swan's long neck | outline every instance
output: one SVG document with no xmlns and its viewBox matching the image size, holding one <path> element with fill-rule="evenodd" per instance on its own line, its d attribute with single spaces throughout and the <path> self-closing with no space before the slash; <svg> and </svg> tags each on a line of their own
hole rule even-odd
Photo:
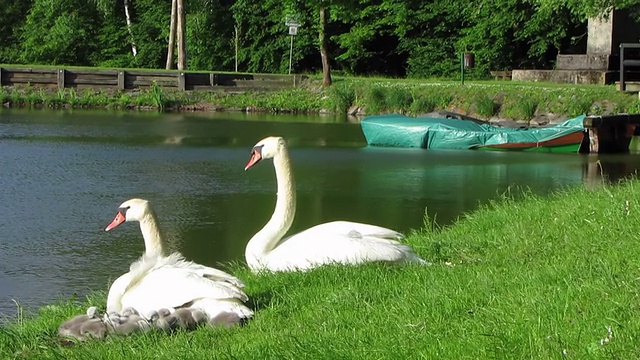
<svg viewBox="0 0 640 360">
<path fill-rule="evenodd" d="M 145 257 L 167 256 L 167 247 L 166 245 L 154 211 L 150 209 L 139 222 L 145 245 Z"/>
<path fill-rule="evenodd" d="M 278 243 L 290 228 L 294 220 L 296 208 L 296 199 L 295 182 L 290 163 L 290 159 L 286 148 L 283 145 L 273 159 L 277 183 L 277 197 L 275 209 L 272 216 L 265 226 L 250 239 L 245 251 L 245 255 L 248 266 L 253 270 L 258 270 L 264 268 L 263 261 L 273 249 L 277 247 Z"/>
</svg>

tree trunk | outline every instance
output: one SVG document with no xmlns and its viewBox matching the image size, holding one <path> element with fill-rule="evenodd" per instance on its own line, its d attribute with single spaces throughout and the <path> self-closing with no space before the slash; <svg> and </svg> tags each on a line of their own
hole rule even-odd
<svg viewBox="0 0 640 360">
<path fill-rule="evenodd" d="M 173 62 L 175 46 L 176 30 L 177 3 L 177 0 L 172 0 L 171 16 L 170 25 L 170 30 L 168 48 L 166 64 L 166 69 L 170 69 L 173 68 Z"/>
<path fill-rule="evenodd" d="M 240 37 L 240 26 L 236 24 L 234 27 L 234 38 L 235 58 L 235 72 L 238 72 L 238 52 Z"/>
<path fill-rule="evenodd" d="M 178 61 L 177 68 L 180 70 L 185 70 L 187 67 L 186 39 L 186 19 L 184 5 L 184 0 L 177 0 L 177 31 L 178 53 Z"/>
<path fill-rule="evenodd" d="M 319 27 L 319 42 L 321 57 L 323 72 L 323 87 L 329 87 L 332 83 L 330 65 L 330 58 L 326 36 L 326 26 L 329 10 L 325 6 L 321 5 L 319 11 L 320 18 Z"/>
<path fill-rule="evenodd" d="M 129 0 L 124 0 L 124 10 L 126 19 L 127 29 L 129 33 L 130 37 L 131 44 L 131 48 L 134 58 L 137 54 L 137 47 L 135 43 L 133 33 L 131 29 L 131 19 L 129 9 Z"/>
</svg>

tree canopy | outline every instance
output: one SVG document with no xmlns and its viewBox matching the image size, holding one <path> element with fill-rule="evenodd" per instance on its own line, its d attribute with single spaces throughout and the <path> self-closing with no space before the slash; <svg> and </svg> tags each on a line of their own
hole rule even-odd
<svg viewBox="0 0 640 360">
<path fill-rule="evenodd" d="M 320 55 L 323 45 L 332 71 L 344 74 L 422 77 L 446 77 L 457 74 L 461 52 L 473 51 L 477 66 L 472 72 L 479 76 L 487 75 L 489 71 L 524 67 L 551 68 L 558 52 L 585 52 L 587 17 L 607 13 L 611 8 L 628 9 L 638 18 L 640 6 L 636 0 L 422 0 L 218 0 L 184 0 L 186 9 L 188 70 L 234 71 L 237 53 L 238 70 L 249 72 L 286 73 L 289 65 L 290 36 L 284 20 L 295 15 L 301 24 L 294 39 L 292 62 L 294 72 L 319 72 L 324 67 Z M 28 0 L 22 1 L 0 0 L 0 15 L 4 19 L 0 26 L 0 62 L 7 63 L 153 68 L 165 68 L 172 1 L 142 0 Z M 133 40 L 137 53 L 132 52 Z M 125 6 L 130 18 L 125 18 Z"/>
</svg>

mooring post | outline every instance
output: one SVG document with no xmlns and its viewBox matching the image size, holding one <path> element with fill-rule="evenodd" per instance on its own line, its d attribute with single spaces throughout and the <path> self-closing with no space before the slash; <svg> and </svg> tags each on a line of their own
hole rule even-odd
<svg viewBox="0 0 640 360">
<path fill-rule="evenodd" d="M 178 75 L 178 88 L 183 91 L 186 89 L 186 85 L 185 83 L 186 81 L 184 72 L 180 72 Z"/>
<path fill-rule="evenodd" d="M 126 77 L 125 71 L 118 71 L 117 78 L 117 86 L 119 90 L 124 90 L 125 88 L 125 75 Z"/>
<path fill-rule="evenodd" d="M 65 87 L 65 70 L 63 69 L 58 69 L 57 76 L 57 83 L 58 89 L 64 89 Z"/>
</svg>

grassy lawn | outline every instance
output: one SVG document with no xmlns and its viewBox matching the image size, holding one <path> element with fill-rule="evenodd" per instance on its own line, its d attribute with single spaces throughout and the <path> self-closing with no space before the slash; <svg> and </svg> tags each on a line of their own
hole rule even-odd
<svg viewBox="0 0 640 360">
<path fill-rule="evenodd" d="M 449 359 L 509 358 L 631 359 L 640 356 L 640 300 L 639 296 L 640 254 L 637 225 L 640 221 L 639 182 L 634 180 L 618 186 L 603 186 L 596 189 L 577 188 L 546 198 L 529 195 L 520 200 L 505 198 L 466 215 L 451 227 L 437 228 L 426 218 L 424 229 L 410 235 L 408 241 L 418 253 L 435 265 L 399 267 L 373 264 L 357 267 L 328 266 L 306 273 L 252 275 L 242 264 L 232 264 L 230 270 L 245 281 L 256 316 L 243 327 L 229 330 L 208 328 L 172 334 L 152 333 L 85 343 L 70 347 L 59 346 L 55 337 L 57 326 L 63 321 L 85 310 L 88 305 L 105 306 L 104 294 L 99 293 L 81 304 L 71 302 L 43 307 L 38 314 L 24 316 L 0 328 L 0 358 L 71 359 L 362 359 L 444 358 Z"/>
</svg>

